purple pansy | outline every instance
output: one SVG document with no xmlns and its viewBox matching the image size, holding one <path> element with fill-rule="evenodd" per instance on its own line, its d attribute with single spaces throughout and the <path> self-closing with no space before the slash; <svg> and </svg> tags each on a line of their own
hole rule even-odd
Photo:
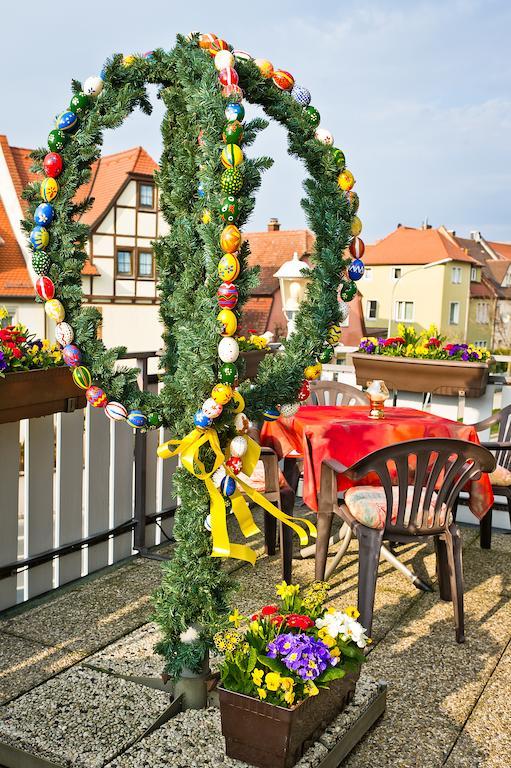
<svg viewBox="0 0 511 768">
<path fill-rule="evenodd" d="M 8 366 L 8 364 L 5 359 L 4 355 L 2 351 L 0 351 L 0 372 L 5 370 Z"/>
<path fill-rule="evenodd" d="M 289 633 L 280 635 L 267 646 L 267 656 L 271 658 L 279 657 L 286 667 L 300 676 L 303 680 L 314 679 L 321 675 L 327 667 L 333 665 L 334 659 L 331 655 L 328 648 L 323 642 L 305 634 L 293 634 Z"/>
</svg>

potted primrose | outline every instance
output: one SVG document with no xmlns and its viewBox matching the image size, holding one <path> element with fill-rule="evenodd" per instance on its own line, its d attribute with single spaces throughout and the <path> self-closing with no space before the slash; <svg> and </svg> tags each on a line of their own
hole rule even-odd
<svg viewBox="0 0 511 768">
<path fill-rule="evenodd" d="M 315 582 L 301 595 L 299 586 L 282 583 L 277 586 L 278 604 L 265 606 L 252 617 L 242 617 L 236 609 L 229 617 L 235 628 L 219 631 L 213 640 L 223 659 L 220 669 L 219 695 L 222 726 L 227 756 L 264 768 L 290 768 L 301 758 L 306 742 L 316 739 L 352 698 L 364 658 L 364 648 L 370 642 L 358 620 L 358 612 L 353 606 L 341 611 L 325 607 L 328 585 L 324 582 Z"/>
</svg>

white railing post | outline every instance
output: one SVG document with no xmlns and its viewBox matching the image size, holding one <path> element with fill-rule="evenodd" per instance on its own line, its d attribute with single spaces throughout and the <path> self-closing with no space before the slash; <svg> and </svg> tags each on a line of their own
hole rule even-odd
<svg viewBox="0 0 511 768">
<path fill-rule="evenodd" d="M 52 415 L 39 418 L 31 419 L 26 422 L 24 458 L 24 510 L 25 556 L 36 555 L 53 548 L 54 513 L 53 506 L 54 433 L 54 420 Z M 53 562 L 46 563 L 28 569 L 28 598 L 51 590 L 54 585 L 53 578 Z"/>
<path fill-rule="evenodd" d="M 69 544 L 82 538 L 83 480 L 83 453 L 84 413 L 82 409 L 71 413 L 56 413 L 56 469 L 55 498 L 57 535 L 55 545 Z M 58 567 L 60 585 L 81 577 L 81 552 L 77 551 L 59 558 Z"/>
<path fill-rule="evenodd" d="M 2 520 L 0 542 L 0 566 L 16 562 L 18 554 L 19 496 L 20 444 L 19 440 L 20 428 L 19 421 L 0 425 L 0 477 Z M 0 611 L 16 604 L 17 576 L 13 575 L 0 580 Z"/>
</svg>

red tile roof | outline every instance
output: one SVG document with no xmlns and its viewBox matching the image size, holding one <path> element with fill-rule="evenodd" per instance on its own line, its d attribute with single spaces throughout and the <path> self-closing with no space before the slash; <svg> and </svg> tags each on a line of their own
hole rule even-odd
<svg viewBox="0 0 511 768">
<path fill-rule="evenodd" d="M 263 333 L 268 327 L 268 322 L 274 300 L 273 296 L 251 296 L 243 307 L 243 314 L 240 323 L 240 331 L 241 335 L 247 335 L 252 328 L 258 333 Z"/>
<path fill-rule="evenodd" d="M 252 291 L 252 295 L 263 296 L 273 295 L 279 288 L 279 279 L 272 277 L 282 264 L 292 259 L 294 252 L 297 252 L 299 257 L 308 256 L 312 253 L 315 239 L 313 233 L 306 229 L 300 230 L 282 230 L 255 232 L 247 232 L 243 238 L 249 241 L 251 252 L 249 259 L 250 266 L 260 266 L 260 284 Z"/>
<path fill-rule="evenodd" d="M 367 245 L 365 250 L 364 261 L 368 266 L 388 265 L 421 265 L 447 258 L 457 261 L 474 263 L 474 259 L 462 248 L 438 229 L 420 229 L 411 227 L 401 226 L 373 245 Z"/>
<path fill-rule="evenodd" d="M 490 273 L 492 278 L 501 286 L 507 272 L 511 267 L 510 261 L 508 259 L 504 259 L 496 260 L 488 259 L 485 266 Z"/>
<path fill-rule="evenodd" d="M 491 284 L 482 278 L 480 282 L 471 281 L 470 286 L 470 298 L 495 298 L 497 294 L 495 290 Z"/>
<path fill-rule="evenodd" d="M 0 296 L 34 296 L 34 290 L 25 262 L 23 254 L 11 226 L 1 198 L 0 199 Z"/>
<path fill-rule="evenodd" d="M 488 241 L 489 245 L 503 258 L 506 259 L 511 260 L 511 243 L 504 243 L 494 242 Z"/>
</svg>

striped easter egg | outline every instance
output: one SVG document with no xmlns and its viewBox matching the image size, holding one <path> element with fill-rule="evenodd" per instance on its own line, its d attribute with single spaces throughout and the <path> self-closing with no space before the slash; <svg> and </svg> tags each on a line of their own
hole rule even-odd
<svg viewBox="0 0 511 768">
<path fill-rule="evenodd" d="M 126 419 L 128 415 L 128 410 L 120 403 L 115 401 L 111 401 L 106 404 L 105 411 L 106 415 L 113 421 L 121 421 Z"/>
<path fill-rule="evenodd" d="M 229 496 L 233 495 L 236 489 L 236 482 L 231 476 L 227 475 L 223 477 L 220 483 L 220 489 L 221 493 L 225 496 Z"/>
<path fill-rule="evenodd" d="M 65 310 L 61 302 L 57 299 L 52 299 L 47 301 L 46 300 L 44 307 L 46 315 L 52 320 L 58 323 L 62 322 L 65 317 Z"/>
<path fill-rule="evenodd" d="M 221 161 L 222 165 L 226 168 L 232 168 L 237 166 L 242 163 L 244 158 L 242 149 L 235 143 L 230 143 L 222 149 L 221 157 Z"/>
<path fill-rule="evenodd" d="M 70 367 L 74 367 L 78 366 L 81 362 L 82 357 L 80 349 L 74 344 L 68 344 L 63 348 L 62 352 L 62 356 L 65 364 Z"/>
<path fill-rule="evenodd" d="M 107 403 L 107 398 L 105 393 L 99 386 L 91 385 L 86 391 L 86 398 L 90 405 L 94 407 L 105 407 Z"/>
<path fill-rule="evenodd" d="M 217 291 L 217 295 L 219 306 L 223 309 L 227 309 L 232 310 L 236 305 L 238 301 L 238 289 L 232 282 L 223 282 L 219 287 Z"/>
<path fill-rule="evenodd" d="M 30 234 L 30 241 L 32 245 L 35 250 L 44 250 L 49 242 L 49 234 L 47 230 L 43 227 L 37 224 L 32 230 Z"/>
<path fill-rule="evenodd" d="M 135 428 L 141 428 L 147 426 L 147 419 L 145 415 L 138 409 L 133 409 L 135 410 L 130 411 L 128 415 L 127 420 L 130 425 Z"/>
<path fill-rule="evenodd" d="M 63 131 L 72 131 L 78 124 L 78 117 L 74 112 L 70 111 L 64 111 L 57 117 L 56 124 L 56 128 Z"/>
<path fill-rule="evenodd" d="M 291 90 L 294 85 L 294 79 L 292 75 L 288 72 L 283 70 L 276 70 L 273 74 L 272 78 L 274 83 L 279 89 L 284 90 Z"/>
<path fill-rule="evenodd" d="M 40 188 L 40 195 L 42 199 L 46 202 L 51 202 L 57 196 L 59 189 L 59 185 L 57 181 L 53 177 L 49 177 L 44 179 L 41 183 Z"/>
<path fill-rule="evenodd" d="M 83 366 L 78 366 L 74 368 L 72 375 L 75 384 L 82 389 L 87 390 L 91 386 L 92 380 L 90 372 L 87 367 Z"/>
<path fill-rule="evenodd" d="M 35 285 L 35 289 L 37 294 L 41 299 L 46 300 L 50 300 L 54 298 L 55 292 L 55 286 L 53 282 L 49 277 L 45 276 L 40 276 L 36 281 Z"/>
<path fill-rule="evenodd" d="M 55 337 L 57 342 L 63 347 L 67 345 L 72 343 L 74 339 L 74 331 L 72 326 L 65 322 L 61 322 L 56 325 L 55 332 Z"/>
<path fill-rule="evenodd" d="M 268 407 L 263 413 L 263 419 L 266 421 L 272 421 L 277 420 L 280 416 L 280 411 L 275 407 Z"/>
<path fill-rule="evenodd" d="M 215 38 L 210 44 L 208 51 L 210 55 L 214 58 L 219 51 L 224 50 L 229 50 L 229 46 L 226 41 L 218 38 Z"/>
<path fill-rule="evenodd" d="M 233 67 L 226 67 L 219 71 L 218 78 L 220 82 L 223 86 L 233 85 L 237 85 L 239 81 L 238 75 L 236 71 Z"/>
<path fill-rule="evenodd" d="M 349 249 L 350 253 L 353 257 L 357 259 L 361 259 L 365 251 L 365 245 L 363 241 L 358 237 L 354 237 L 350 244 Z"/>
</svg>

